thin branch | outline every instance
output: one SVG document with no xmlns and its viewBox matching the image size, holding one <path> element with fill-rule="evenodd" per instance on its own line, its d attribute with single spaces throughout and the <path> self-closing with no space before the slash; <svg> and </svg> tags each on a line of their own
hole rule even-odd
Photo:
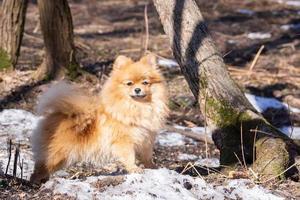
<svg viewBox="0 0 300 200">
<path fill-rule="evenodd" d="M 144 53 L 146 53 L 148 49 L 149 37 L 149 26 L 148 22 L 149 24 L 148 19 L 148 5 L 146 4 L 144 9 L 144 13 L 145 29 L 145 38 L 144 49 Z"/>
<path fill-rule="evenodd" d="M 9 142 L 8 146 L 9 144 L 8 154 L 9 152 L 8 162 L 6 168 L 5 175 L 7 175 L 10 163 L 11 159 L 12 151 L 12 141 L 10 138 Z"/>
<path fill-rule="evenodd" d="M 285 173 L 292 168 L 298 165 L 298 163 L 294 163 L 294 164 L 290 166 L 286 169 L 280 173 L 275 176 L 272 177 L 262 182 L 258 182 L 261 183 L 266 183 L 270 181 L 275 179 Z"/>
<path fill-rule="evenodd" d="M 253 153 L 252 151 L 253 155 L 252 154 L 253 158 L 252 162 L 254 162 L 256 157 L 255 152 L 255 146 L 257 135 L 257 128 L 259 127 L 256 127 L 255 132 L 253 144 Z"/>
<path fill-rule="evenodd" d="M 20 143 L 16 148 L 14 157 L 13 172 L 13 177 L 16 177 L 17 169 L 18 159 L 20 151 Z"/>
<path fill-rule="evenodd" d="M 241 125 L 240 129 L 242 130 L 240 130 L 241 134 L 241 147 L 242 157 L 245 170 L 246 168 L 247 170 L 247 165 L 246 164 L 244 151 L 243 138 L 243 131 L 242 122 Z"/>
<path fill-rule="evenodd" d="M 257 62 L 260 55 L 264 48 L 264 45 L 262 45 L 256 54 L 253 61 L 252 62 L 250 67 L 248 71 L 248 77 L 252 72 L 252 70 Z"/>
</svg>

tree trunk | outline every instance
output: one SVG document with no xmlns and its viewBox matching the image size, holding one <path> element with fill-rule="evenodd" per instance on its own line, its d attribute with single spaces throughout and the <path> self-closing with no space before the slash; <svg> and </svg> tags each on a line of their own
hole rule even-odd
<svg viewBox="0 0 300 200">
<path fill-rule="evenodd" d="M 38 0 L 38 4 L 40 16 L 40 20 L 41 30 L 43 35 L 45 48 L 45 55 L 44 60 L 37 73 L 37 78 L 45 76 L 49 78 L 59 78 L 66 75 L 72 78 L 76 78 L 78 71 L 78 65 L 75 58 L 75 51 L 73 31 L 73 26 L 71 12 L 67 0 Z"/>
<path fill-rule="evenodd" d="M 1 8 L 0 21 L 0 70 L 6 68 L 13 67 L 17 64 L 23 33 L 25 21 L 25 17 L 27 5 L 27 0 L 3 0 Z"/>
<path fill-rule="evenodd" d="M 256 151 L 257 158 L 254 164 L 257 172 L 266 178 L 267 177 L 278 175 L 290 165 L 293 159 L 291 155 L 292 147 L 295 147 L 292 141 L 286 136 L 267 122 L 253 107 L 248 101 L 239 87 L 231 78 L 227 70 L 222 57 L 215 47 L 214 43 L 207 30 L 204 20 L 198 7 L 194 0 L 153 0 L 164 29 L 170 40 L 174 56 L 180 66 L 181 70 L 185 77 L 193 94 L 198 100 L 201 111 L 205 117 L 208 125 L 213 134 L 213 138 L 216 145 L 220 152 L 220 161 L 221 165 L 232 165 L 236 163 L 240 160 L 248 163 L 252 163 L 254 157 L 252 153 Z M 268 154 L 260 154 L 265 149 L 269 149 Z M 253 147 L 256 140 L 256 149 Z M 274 150 L 279 145 L 281 148 Z M 282 147 L 282 143 L 287 144 Z"/>
</svg>

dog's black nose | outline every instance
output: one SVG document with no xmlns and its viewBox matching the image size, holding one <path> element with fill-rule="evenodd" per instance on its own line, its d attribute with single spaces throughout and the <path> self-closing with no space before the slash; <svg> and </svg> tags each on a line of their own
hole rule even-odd
<svg viewBox="0 0 300 200">
<path fill-rule="evenodd" d="M 141 91 L 141 89 L 139 88 L 135 88 L 134 90 L 136 94 L 139 94 Z"/>
</svg>

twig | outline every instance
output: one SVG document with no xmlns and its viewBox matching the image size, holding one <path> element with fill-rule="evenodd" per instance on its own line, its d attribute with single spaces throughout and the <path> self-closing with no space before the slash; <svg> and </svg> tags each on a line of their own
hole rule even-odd
<svg viewBox="0 0 300 200">
<path fill-rule="evenodd" d="M 255 146 L 257 135 L 257 128 L 259 127 L 256 127 L 255 132 L 253 144 L 253 153 L 252 151 L 253 155 L 252 154 L 253 158 L 253 161 L 251 162 L 254 162 L 256 157 L 255 154 Z"/>
<path fill-rule="evenodd" d="M 24 159 L 22 159 L 21 166 L 22 166 L 21 169 L 21 179 L 23 179 L 23 175 L 24 163 Z"/>
<path fill-rule="evenodd" d="M 257 62 L 259 57 L 261 53 L 264 48 L 264 45 L 262 45 L 256 54 L 253 61 L 252 62 L 250 67 L 248 71 L 248 77 L 252 72 L 252 70 Z"/>
<path fill-rule="evenodd" d="M 148 16 L 148 5 L 146 4 L 144 9 L 144 13 L 145 27 L 145 38 L 144 49 L 144 53 L 146 53 L 148 49 L 149 37 L 149 31 Z"/>
<path fill-rule="evenodd" d="M 242 162 L 235 152 L 234 153 L 234 154 L 238 161 L 242 167 L 244 166 Z M 247 170 L 247 168 L 244 169 Z"/>
<path fill-rule="evenodd" d="M 23 167 L 24 161 L 23 163 L 24 159 L 23 158 L 21 162 L 21 156 L 18 157 L 19 161 L 19 167 L 21 171 L 21 179 L 23 179 Z"/>
<path fill-rule="evenodd" d="M 77 171 L 79 172 L 77 172 L 70 177 L 69 179 L 74 179 L 79 177 L 77 176 L 79 176 L 81 172 Z"/>
<path fill-rule="evenodd" d="M 197 174 L 203 181 L 204 179 L 195 167 L 193 163 L 189 162 L 181 173 L 182 174 L 186 171 L 192 168 L 196 171 Z"/>
<path fill-rule="evenodd" d="M 268 161 L 260 171 L 259 173 L 261 174 L 267 167 L 268 165 L 276 159 L 279 157 L 273 157 L 272 159 Z"/>
<path fill-rule="evenodd" d="M 243 138 L 243 133 L 242 122 L 241 125 L 241 129 L 240 127 L 241 131 L 240 129 L 241 133 L 241 148 L 242 156 L 244 167 L 246 170 L 247 168 L 247 167 L 245 159 L 244 151 Z"/>
<path fill-rule="evenodd" d="M 275 138 L 280 138 L 280 136 L 274 135 L 271 133 L 259 130 L 255 129 L 250 129 L 250 132 L 254 132 L 257 133 L 257 132 L 265 134 L 269 136 L 271 136 Z"/>
<path fill-rule="evenodd" d="M 287 107 L 289 119 L 291 126 L 291 131 L 289 135 L 290 138 L 292 138 L 294 130 L 294 128 L 293 124 L 294 126 L 293 119 L 290 117 L 292 113 L 290 107 L 289 103 L 287 100 L 288 109 Z"/>
<path fill-rule="evenodd" d="M 223 59 L 224 58 L 232 52 L 232 50 L 231 50 L 227 52 L 223 55 Z"/>
<path fill-rule="evenodd" d="M 257 181 L 259 178 L 256 172 L 253 171 L 252 168 L 248 168 L 248 169 L 252 174 L 255 178 Z"/>
<path fill-rule="evenodd" d="M 18 159 L 20 151 L 20 143 L 16 148 L 14 157 L 13 172 L 13 177 L 16 177 L 17 169 Z"/>
<path fill-rule="evenodd" d="M 9 154 L 8 161 L 5 173 L 5 175 L 7 175 L 10 163 L 11 159 L 12 151 L 12 141 L 10 138 L 9 143 L 9 151 L 8 149 L 9 153 L 8 151 Z"/>
<path fill-rule="evenodd" d="M 289 167 L 277 175 L 274 176 L 262 182 L 258 182 L 261 183 L 266 183 L 274 179 L 275 179 L 283 174 L 289 170 L 299 164 L 295 163 Z"/>
<path fill-rule="evenodd" d="M 208 168 L 213 172 L 218 174 L 225 178 L 229 178 L 227 176 L 218 170 L 214 168 L 211 168 L 207 166 L 195 165 L 195 163 L 188 162 L 185 166 L 183 170 L 179 173 L 182 174 L 193 168 L 196 171 L 197 175 L 201 177 L 202 178 L 201 174 L 200 173 L 197 169 L 198 168 L 202 169 L 207 171 L 208 174 L 209 172 L 207 170 Z"/>
</svg>

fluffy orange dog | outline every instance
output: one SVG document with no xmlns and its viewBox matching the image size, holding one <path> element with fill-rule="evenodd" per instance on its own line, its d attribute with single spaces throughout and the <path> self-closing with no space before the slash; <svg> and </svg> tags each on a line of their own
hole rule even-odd
<svg viewBox="0 0 300 200">
<path fill-rule="evenodd" d="M 143 170 L 136 165 L 136 157 L 147 168 L 155 167 L 152 161 L 153 145 L 157 131 L 163 126 L 164 120 L 168 113 L 166 91 L 163 78 L 156 66 L 156 60 L 153 55 L 149 55 L 134 63 L 131 59 L 124 56 L 119 56 L 114 63 L 113 70 L 110 77 L 104 85 L 99 97 L 89 95 L 74 86 L 67 84 L 63 82 L 53 86 L 42 97 L 37 110 L 44 115 L 44 119 L 40 122 L 32 137 L 32 144 L 35 161 L 35 165 L 34 172 L 31 177 L 31 181 L 38 183 L 49 179 L 50 174 L 63 167 L 78 161 L 84 161 L 99 164 L 116 160 L 122 163 L 128 172 L 140 172 Z"/>
</svg>

